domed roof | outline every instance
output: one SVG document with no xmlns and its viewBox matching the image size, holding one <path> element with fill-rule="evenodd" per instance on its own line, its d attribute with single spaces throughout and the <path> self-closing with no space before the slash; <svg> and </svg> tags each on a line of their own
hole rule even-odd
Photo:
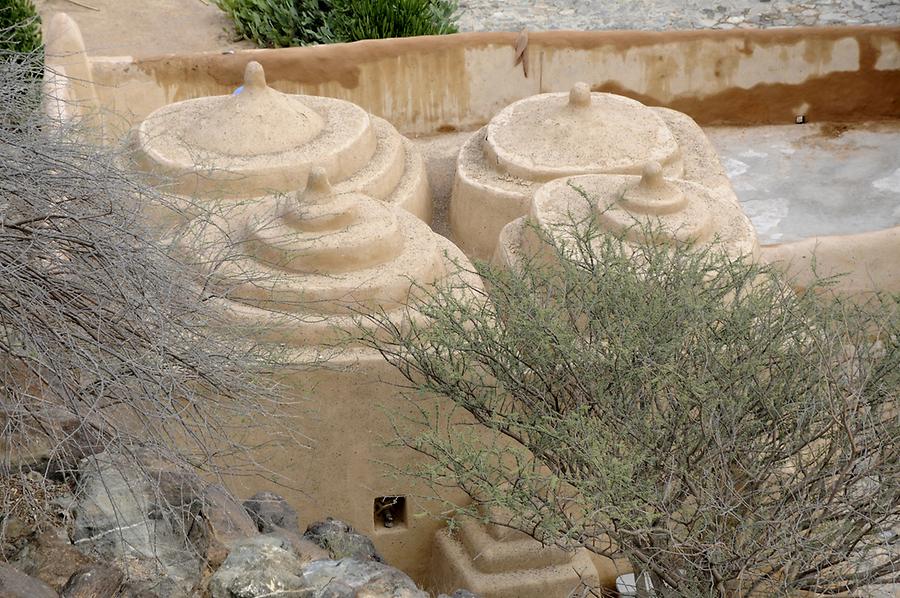
<svg viewBox="0 0 900 598">
<path fill-rule="evenodd" d="M 669 128 L 656 112 L 631 99 L 607 93 L 592 93 L 586 84 L 578 83 L 567 93 L 542 94 L 515 102 L 496 115 L 488 125 L 484 151 L 488 161 L 496 164 L 500 170 L 530 181 L 545 181 L 564 176 L 583 174 L 638 174 L 647 162 L 653 161 L 668 164 L 679 159 L 678 143 Z"/>
<path fill-rule="evenodd" d="M 508 246 L 500 249 L 500 260 L 512 264 L 518 259 L 514 256 L 521 252 L 538 254 L 545 253 L 545 240 L 524 224 L 526 219 L 557 239 L 567 239 L 591 221 L 595 222 L 601 231 L 619 236 L 631 243 L 651 242 L 672 244 L 687 243 L 705 244 L 714 242 L 731 255 L 755 255 L 758 248 L 754 229 L 737 204 L 719 199 L 706 187 L 689 181 L 664 178 L 660 164 L 652 162 L 644 166 L 642 175 L 581 175 L 557 179 L 542 185 L 534 195 L 528 216 L 508 224 L 502 236 Z"/>
<path fill-rule="evenodd" d="M 262 66 L 251 61 L 245 68 L 243 88 L 231 95 L 196 98 L 164 106 L 147 117 L 136 130 L 136 160 L 143 169 L 169 177 L 177 193 L 222 196 L 232 198 L 256 197 L 272 192 L 289 192 L 303 187 L 312 165 L 322 165 L 333 180 L 344 180 L 369 164 L 376 151 L 377 137 L 368 114 L 360 107 L 338 99 L 284 94 L 267 86 Z"/>
<path fill-rule="evenodd" d="M 283 313 L 314 314 L 325 317 L 338 314 L 347 315 L 366 310 L 395 310 L 407 304 L 413 284 L 430 284 L 446 275 L 447 268 L 438 239 L 423 222 L 409 213 L 357 192 L 335 192 L 323 167 L 313 167 L 305 190 L 286 196 L 270 196 L 249 204 L 236 204 L 221 216 L 193 221 L 182 247 L 190 254 L 202 256 L 199 265 L 215 264 L 210 273 L 213 284 L 235 304 Z M 227 260 L 213 257 L 223 248 L 234 253 Z"/>
<path fill-rule="evenodd" d="M 316 137 L 322 130 L 325 124 L 321 116 L 304 104 L 300 98 L 279 92 L 267 86 L 262 66 L 256 62 L 249 62 L 245 68 L 243 85 L 240 91 L 228 96 L 216 96 L 208 102 L 184 106 L 181 111 L 181 117 L 171 123 L 170 132 L 191 146 L 211 153 L 233 156 L 253 156 L 284 151 L 301 146 Z"/>
<path fill-rule="evenodd" d="M 306 189 L 283 201 L 274 218 L 263 214 L 263 221 L 258 217 L 247 222 L 248 254 L 261 263 L 295 274 L 316 275 L 330 275 L 368 268 L 394 259 L 403 251 L 404 243 L 396 211 L 364 194 L 352 192 L 335 194 L 323 168 L 317 167 L 311 171 Z"/>
</svg>

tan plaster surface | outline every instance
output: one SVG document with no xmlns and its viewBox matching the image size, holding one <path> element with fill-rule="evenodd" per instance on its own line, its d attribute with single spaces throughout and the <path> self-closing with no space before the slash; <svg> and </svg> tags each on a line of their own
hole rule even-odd
<svg viewBox="0 0 900 598">
<path fill-rule="evenodd" d="M 162 106 L 138 125 L 131 136 L 136 164 L 142 169 L 164 178 L 170 189 L 186 197 L 200 196 L 216 201 L 233 201 L 275 193 L 286 193 L 303 189 L 312 168 L 322 168 L 338 192 L 353 191 L 364 192 L 375 199 L 401 206 L 425 221 L 431 218 L 430 196 L 423 163 L 408 141 L 386 122 L 370 115 L 354 104 L 338 99 L 281 93 L 268 86 L 260 63 L 251 62 L 246 65 L 242 92 L 199 98 Z"/>
<path fill-rule="evenodd" d="M 666 164 L 677 161 L 678 144 L 669 129 L 660 117 L 635 100 L 610 94 L 592 94 L 584 83 L 575 85 L 569 93 L 537 95 L 515 103 L 501 111 L 488 123 L 484 145 L 485 159 L 499 170 L 515 177 L 535 181 L 546 181 L 563 176 L 591 173 L 637 173 L 649 160 Z"/>
<path fill-rule="evenodd" d="M 66 12 L 76 21 L 82 32 L 88 52 L 95 56 L 147 56 L 171 53 L 218 51 L 254 47 L 251 43 L 244 41 L 232 41 L 234 35 L 233 28 L 224 13 L 208 0 L 79 0 L 78 4 L 65 0 L 36 0 L 36 5 L 45 25 L 54 13 Z M 87 5 L 97 10 L 78 5 Z"/>
<path fill-rule="evenodd" d="M 210 212 L 194 217 L 176 243 L 182 257 L 198 269 L 198 278 L 216 295 L 215 302 L 238 332 L 287 350 L 289 363 L 273 376 L 286 383 L 298 403 L 285 405 L 286 415 L 295 416 L 316 451 L 310 455 L 287 444 L 257 451 L 266 468 L 286 483 L 280 491 L 297 508 L 305 522 L 337 515 L 370 536 L 388 561 L 426 583 L 431 542 L 441 520 L 421 516 L 427 502 L 415 498 L 428 492 L 411 481 L 388 476 L 388 470 L 407 470 L 415 461 L 414 453 L 385 447 L 395 436 L 391 416 L 417 413 L 396 386 L 398 375 L 376 352 L 360 347 L 358 335 L 376 329 L 367 316 L 384 316 L 401 329 L 412 322 L 426 323 L 414 307 L 420 290 L 443 284 L 479 286 L 462 251 L 428 228 L 431 206 L 423 160 L 413 146 L 388 123 L 347 102 L 331 98 L 284 94 L 268 87 L 262 67 L 253 61 L 246 66 L 242 92 L 165 105 L 142 122 L 131 136 L 139 164 L 151 172 L 167 175 L 185 199 L 198 195 Z M 408 515 L 402 524 L 389 529 L 378 525 L 373 509 L 377 497 L 408 496 Z M 259 489 L 257 481 L 233 480 L 241 495 Z M 273 438 L 246 438 L 249 445 L 268 444 Z"/>
<path fill-rule="evenodd" d="M 719 197 L 701 185 L 684 180 L 664 178 L 659 163 L 649 163 L 641 177 L 630 175 L 584 175 L 558 179 L 542 185 L 534 195 L 529 213 L 505 226 L 493 261 L 508 267 L 516 267 L 524 256 L 542 256 L 553 260 L 553 253 L 528 222 L 559 242 L 567 242 L 594 217 L 602 232 L 623 236 L 629 242 L 645 241 L 644 232 L 648 226 L 659 236 L 656 241 L 670 244 L 687 243 L 704 244 L 715 243 L 730 254 L 756 256 L 759 250 L 754 229 L 736 202 Z"/>
<path fill-rule="evenodd" d="M 900 29 L 843 29 L 639 34 L 618 32 L 532 34 L 528 50 L 532 67 L 530 78 L 511 66 L 515 33 L 368 42 L 343 46 L 246 53 L 153 57 L 138 61 L 94 56 L 88 61 L 84 80 L 96 79 L 98 86 L 70 86 L 73 99 L 115 110 L 126 125 L 139 122 L 155 110 L 179 100 L 233 92 L 249 60 L 261 60 L 275 89 L 347 99 L 398 124 L 404 131 L 430 133 L 477 128 L 510 103 L 541 91 L 560 92 L 571 87 L 574 66 L 600 57 L 585 79 L 594 90 L 618 91 L 648 103 L 674 106 L 705 122 L 785 122 L 801 107 L 813 118 L 897 118 L 900 69 L 895 48 Z M 315 185 L 305 194 L 257 198 L 254 209 L 231 212 L 220 228 L 251 250 L 227 286 L 249 273 L 267 277 L 273 270 L 294 269 L 266 294 L 246 287 L 224 304 L 236 320 L 267 339 L 288 341 L 306 361 L 318 341 L 337 338 L 351 324 L 350 311 L 379 305 L 382 292 L 388 309 L 406 302 L 396 276 L 405 269 L 439 278 L 452 271 L 452 258 L 465 259 L 451 243 L 431 234 L 421 222 L 402 212 L 386 215 L 381 209 L 402 203 L 384 198 L 409 193 L 419 212 L 431 211 L 422 159 L 407 140 L 385 133 L 392 125 L 370 115 L 377 146 L 370 160 L 346 180 L 331 180 L 333 201 L 316 200 Z M 388 414 L 406 414 L 411 407 L 391 385 L 393 372 L 378 356 L 352 350 L 342 355 L 335 369 L 284 373 L 300 399 L 297 415 L 319 414 L 315 452 L 274 450 L 267 464 L 292 482 L 289 497 L 307 521 L 339 512 L 373 539 L 388 559 L 420 579 L 437 523 L 429 518 L 412 518 L 405 528 L 379 529 L 372 517 L 373 497 L 416 492 L 373 465 L 373 459 L 408 465 L 410 457 L 383 448 L 393 435 Z M 692 118 L 665 107 L 654 112 L 679 143 L 680 165 L 667 164 L 664 172 L 700 185 L 709 192 L 703 201 L 724 201 L 734 196 L 713 151 Z M 889 283 L 898 279 L 890 260 L 897 250 L 896 230 L 863 238 L 821 243 L 824 257 L 838 268 L 863 266 L 863 272 L 882 272 Z M 510 208 L 510 220 L 529 211 L 536 183 L 496 179 L 498 212 Z M 425 262 L 444 255 L 431 270 L 400 256 L 413 239 L 423 240 Z M 808 247 L 785 247 L 765 253 L 765 257 L 795 257 L 808 264 Z M 297 309 L 298 285 L 320 295 L 309 310 Z M 342 238 L 357 250 L 340 258 L 342 244 L 318 243 L 317 232 Z M 217 242 L 198 229 L 195 257 Z M 342 202 L 342 195 L 363 192 L 362 180 L 369 180 L 368 197 Z M 640 69 L 603 61 L 628 55 Z M 374 260 L 387 276 L 361 275 Z M 405 177 L 387 184 L 397 172 L 402 148 Z M 287 312 L 272 319 L 271 305 Z M 471 226 L 479 227 L 484 218 L 472 217 Z M 555 52 L 566 61 L 545 60 Z M 484 154 L 473 140 L 473 156 Z M 315 99 L 305 99 L 309 108 L 316 110 Z M 445 152 L 434 162 L 448 164 Z M 345 232 L 355 226 L 360 239 Z M 369 218 L 383 227 L 365 226 Z M 357 284 L 339 288 L 342 280 Z M 333 288 L 321 282 L 334 278 Z"/>
<path fill-rule="evenodd" d="M 885 230 L 854 235 L 817 237 L 795 242 L 762 247 L 762 258 L 784 270 L 793 280 L 797 288 L 806 288 L 813 279 L 814 271 L 821 277 L 843 275 L 835 290 L 844 296 L 857 297 L 878 291 L 900 294 L 900 226 Z"/>
<path fill-rule="evenodd" d="M 759 30 L 664 32 L 531 32 L 527 49 L 531 67 L 528 77 L 514 64 L 516 33 L 473 33 L 439 37 L 374 40 L 330 46 L 217 54 L 146 57 L 135 62 L 95 58 L 95 76 L 102 85 L 103 103 L 136 122 L 162 104 L 198 96 L 228 93 L 239 84 L 244 64 L 250 60 L 261 60 L 275 88 L 293 93 L 330 96 L 350 100 L 371 113 L 387 119 L 405 133 L 429 133 L 477 129 L 508 104 L 537 93 L 567 91 L 575 81 L 584 80 L 593 90 L 618 93 L 650 105 L 666 106 L 687 114 L 701 124 L 766 124 L 791 123 L 800 110 L 811 120 L 847 122 L 895 118 L 900 112 L 900 55 L 895 50 L 900 31 L 897 27 L 822 27 Z"/>
<path fill-rule="evenodd" d="M 508 529 L 497 533 L 495 529 L 470 520 L 463 524 L 457 534 L 452 535 L 443 529 L 436 534 L 432 557 L 433 590 L 451 592 L 457 588 L 466 588 L 478 595 L 493 598 L 541 598 L 569 596 L 582 582 L 589 587 L 597 587 L 601 581 L 594 563 L 586 550 L 568 551 L 542 545 L 534 539 Z"/>
<path fill-rule="evenodd" d="M 320 367 L 307 367 L 302 364 L 309 356 L 299 356 L 296 367 L 278 372 L 278 378 L 291 392 L 293 403 L 285 406 L 280 415 L 304 434 L 300 439 L 305 447 L 288 438 L 260 434 L 260 428 L 247 429 L 243 438 L 238 427 L 235 440 L 259 447 L 253 453 L 261 469 L 281 485 L 273 488 L 272 481 L 261 477 L 245 476 L 228 478 L 228 487 L 239 496 L 250 496 L 259 491 L 274 491 L 285 497 L 298 512 L 301 526 L 330 517 L 338 517 L 372 539 L 379 552 L 388 563 L 411 575 L 418 584 L 427 588 L 434 535 L 446 525 L 438 516 L 444 506 L 437 501 L 424 499 L 435 495 L 432 490 L 399 473 L 421 465 L 420 457 L 410 450 L 388 445 L 397 438 L 393 423 L 401 423 L 411 435 L 422 429 L 411 422 L 420 419 L 419 407 L 430 411 L 433 403 L 426 399 L 412 401 L 405 398 L 396 386 L 405 382 L 391 365 L 372 352 L 347 350 Z M 374 499 L 387 496 L 405 496 L 407 503 L 405 520 L 387 529 L 374 514 Z M 462 494 L 447 491 L 446 500 L 462 501 Z"/>
<path fill-rule="evenodd" d="M 340 190 L 329 182 L 324 168 L 313 168 L 305 190 L 285 196 L 267 196 L 250 202 L 231 204 L 211 222 L 195 220 L 183 241 L 182 254 L 193 259 L 208 282 L 224 296 L 218 303 L 238 329 L 261 341 L 288 347 L 291 364 L 275 374 L 297 400 L 284 406 L 285 415 L 296 417 L 312 448 L 307 452 L 293 445 L 274 445 L 259 449 L 257 457 L 286 484 L 278 490 L 296 507 L 305 523 L 336 515 L 369 536 L 386 559 L 424 584 L 429 582 L 428 566 L 433 536 L 444 524 L 427 514 L 437 512 L 437 506 L 417 497 L 430 495 L 430 491 L 396 472 L 407 471 L 419 461 L 414 452 L 387 445 L 396 438 L 395 423 L 419 429 L 410 422 L 428 402 L 406 400 L 398 373 L 376 352 L 358 347 L 353 340 L 369 326 L 366 315 L 382 314 L 401 328 L 412 319 L 423 321 L 415 311 L 416 288 L 442 284 L 479 284 L 478 279 L 457 269 L 467 267 L 467 260 L 457 248 L 408 211 L 357 192 Z M 385 529 L 374 515 L 374 501 L 383 496 L 406 496 L 408 503 L 404 522 Z M 266 486 L 263 480 L 237 479 L 232 481 L 238 494 L 248 495 Z M 256 436 L 246 439 L 248 444 L 269 444 L 273 438 Z M 222 250 L 229 258 L 219 262 Z"/>
<path fill-rule="evenodd" d="M 460 153 L 449 213 L 452 238 L 471 257 L 488 260 L 493 257 L 501 231 L 506 224 L 526 214 L 531 207 L 532 196 L 541 184 L 557 177 L 588 174 L 638 174 L 650 162 L 660 163 L 665 176 L 702 184 L 717 199 L 735 207 L 737 203 L 717 156 L 699 126 L 686 115 L 665 108 L 649 108 L 633 100 L 612 94 L 590 92 L 585 83 L 578 83 L 567 93 L 542 94 L 516 102 L 499 113 L 487 126 L 473 134 Z"/>
</svg>

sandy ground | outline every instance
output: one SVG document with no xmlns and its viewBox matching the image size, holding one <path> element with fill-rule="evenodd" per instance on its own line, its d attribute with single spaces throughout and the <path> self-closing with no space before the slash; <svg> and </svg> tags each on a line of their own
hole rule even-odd
<svg viewBox="0 0 900 598">
<path fill-rule="evenodd" d="M 93 55 L 116 56 L 120 55 L 145 56 L 173 53 L 212 51 L 254 47 L 249 41 L 233 41 L 234 33 L 227 17 L 209 0 L 35 0 L 45 25 L 56 12 L 67 12 L 80 26 L 88 52 Z"/>
</svg>

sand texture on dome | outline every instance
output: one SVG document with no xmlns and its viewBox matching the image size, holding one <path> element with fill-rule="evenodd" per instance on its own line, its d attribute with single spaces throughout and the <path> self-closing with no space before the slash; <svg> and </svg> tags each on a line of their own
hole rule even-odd
<svg viewBox="0 0 900 598">
<path fill-rule="evenodd" d="M 568 175 L 598 173 L 638 174 L 645 163 L 652 161 L 667 164 L 678 160 L 678 144 L 670 130 L 659 116 L 635 100 L 610 94 L 593 94 L 582 84 L 568 93 L 543 94 L 519 101 L 502 110 L 488 125 L 484 149 L 488 161 L 496 163 L 498 169 L 514 176 L 535 181 L 545 181 Z"/>
<path fill-rule="evenodd" d="M 377 199 L 403 207 L 425 221 L 431 219 L 431 200 L 423 163 L 410 144 L 392 125 L 351 103 L 333 98 L 286 94 L 268 87 L 262 67 L 255 61 L 246 65 L 243 86 L 230 95 L 197 98 L 164 106 L 148 116 L 133 132 L 134 159 L 140 168 L 162 178 L 169 189 L 180 195 L 218 201 L 240 200 L 303 190 L 312 167 L 320 167 L 341 191 L 363 192 Z"/>
<path fill-rule="evenodd" d="M 541 184 L 561 177 L 592 174 L 603 175 L 639 175 L 647 163 L 659 162 L 666 177 L 701 184 L 721 201 L 738 204 L 715 151 L 698 125 L 687 115 L 665 108 L 650 108 L 634 100 L 613 94 L 593 92 L 583 83 L 578 83 L 567 93 L 542 94 L 519 100 L 499 112 L 488 125 L 473 134 L 460 151 L 449 212 L 452 239 L 472 258 L 492 259 L 503 226 L 529 212 L 533 193 Z"/>
<path fill-rule="evenodd" d="M 553 260 L 554 251 L 536 230 L 542 231 L 554 241 L 566 243 L 593 224 L 602 232 L 622 238 L 628 243 L 641 243 L 652 239 L 655 243 L 705 245 L 714 244 L 731 255 L 758 257 L 759 248 L 755 231 L 748 218 L 734 202 L 723 201 L 707 188 L 689 181 L 664 178 L 659 163 L 649 163 L 641 175 L 583 175 L 558 179 L 545 184 L 535 192 L 529 214 L 505 225 L 493 260 L 500 264 L 515 268 L 524 257 L 541 257 Z M 600 238 L 593 242 L 599 247 Z"/>
<path fill-rule="evenodd" d="M 467 263 L 462 253 L 411 213 L 355 191 L 339 192 L 330 182 L 324 168 L 317 167 L 312 170 L 306 190 L 287 196 L 267 196 L 251 204 L 236 204 L 212 219 L 196 219 L 182 241 L 182 253 L 199 266 L 205 281 L 222 299 L 223 306 L 238 323 L 242 321 L 253 328 L 253 335 L 269 341 L 304 347 L 325 344 L 350 338 L 366 314 L 386 314 L 400 324 L 407 318 L 419 318 L 414 309 L 417 290 L 469 275 L 461 272 L 459 265 Z"/>
</svg>

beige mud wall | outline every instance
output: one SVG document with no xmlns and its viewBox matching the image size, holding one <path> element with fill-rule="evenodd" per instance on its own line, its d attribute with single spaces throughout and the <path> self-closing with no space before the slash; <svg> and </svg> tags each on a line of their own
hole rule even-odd
<svg viewBox="0 0 900 598">
<path fill-rule="evenodd" d="M 435 532 L 444 527 L 443 521 L 425 514 L 440 512 L 440 502 L 421 498 L 434 493 L 386 463 L 409 463 L 407 474 L 411 474 L 419 460 L 411 449 L 387 446 L 398 439 L 393 425 L 415 430 L 408 420 L 420 418 L 417 408 L 428 408 L 430 401 L 423 399 L 414 403 L 406 400 L 396 386 L 405 382 L 397 371 L 374 352 L 362 352 L 336 359 L 319 367 L 299 366 L 293 371 L 283 371 L 278 378 L 289 389 L 294 402 L 282 410 L 282 426 L 295 427 L 300 437 L 288 438 L 265 427 L 247 427 L 246 436 L 240 439 L 248 446 L 261 446 L 253 453 L 262 469 L 279 475 L 232 477 L 227 483 L 236 496 L 247 497 L 259 491 L 275 491 L 286 498 L 298 512 L 302 526 L 331 517 L 339 517 L 370 538 L 387 562 L 409 574 L 419 584 L 428 585 L 430 559 Z M 375 498 L 402 495 L 406 500 L 405 520 L 386 529 L 375 516 Z M 463 499 L 459 493 L 446 498 Z"/>
<path fill-rule="evenodd" d="M 841 276 L 835 289 L 840 295 L 865 299 L 875 290 L 896 293 L 900 293 L 900 226 L 885 230 L 853 235 L 817 237 L 791 243 L 771 245 L 763 248 L 762 256 L 764 260 L 773 263 L 792 277 L 795 286 L 801 289 L 806 288 L 818 277 Z"/>
<path fill-rule="evenodd" d="M 272 86 L 286 92 L 337 97 L 354 102 L 409 134 L 427 134 L 477 128 L 510 102 L 538 93 L 568 90 L 575 81 L 586 81 L 594 91 L 608 91 L 629 96 L 651 106 L 665 106 L 684 112 L 702 124 L 772 124 L 793 122 L 797 114 L 805 114 L 810 121 L 860 121 L 900 117 L 900 27 L 846 27 L 757 30 L 666 32 L 541 32 L 529 33 L 527 78 L 521 65 L 514 66 L 515 33 L 469 33 L 448 36 L 366 41 L 328 46 L 142 58 L 93 56 L 92 67 L 101 106 L 132 124 L 164 104 L 199 96 L 230 93 L 239 85 L 244 65 L 251 60 L 262 62 Z"/>
</svg>

